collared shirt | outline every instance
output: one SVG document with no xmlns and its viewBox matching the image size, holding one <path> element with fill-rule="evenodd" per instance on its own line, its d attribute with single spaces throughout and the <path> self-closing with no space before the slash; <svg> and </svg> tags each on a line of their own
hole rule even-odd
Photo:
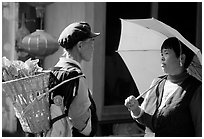
<svg viewBox="0 0 204 139">
<path fill-rule="evenodd" d="M 91 113 L 89 109 L 91 103 L 89 99 L 88 93 L 89 93 L 88 85 L 85 78 L 80 78 L 79 81 L 78 92 L 74 99 L 70 105 L 68 115 L 70 121 L 72 121 L 69 124 L 69 128 L 73 128 L 71 127 L 73 126 L 80 131 L 79 132 L 83 134 L 88 136 L 90 134 L 91 130 Z M 72 59 L 64 57 L 61 57 L 59 61 L 55 66 L 56 67 L 61 67 L 66 69 L 66 67 L 70 64 L 72 64 L 77 65 L 81 70 L 81 65 L 76 61 Z"/>
<path fill-rule="evenodd" d="M 165 82 L 164 89 L 161 103 L 158 109 L 162 109 L 165 105 L 165 104 L 169 97 L 175 93 L 176 89 L 178 89 L 179 85 L 178 87 L 178 84 L 173 83 L 168 80 Z"/>
</svg>

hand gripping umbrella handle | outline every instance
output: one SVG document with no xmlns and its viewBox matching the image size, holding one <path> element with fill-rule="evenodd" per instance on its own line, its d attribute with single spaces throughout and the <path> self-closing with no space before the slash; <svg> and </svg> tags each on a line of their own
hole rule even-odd
<svg viewBox="0 0 204 139">
<path fill-rule="evenodd" d="M 137 97 L 136 100 L 137 100 L 147 93 L 147 92 L 153 88 L 160 83 L 162 82 L 160 81 L 163 81 L 167 76 L 166 74 L 162 79 L 157 81 L 154 85 L 144 92 Z"/>
</svg>

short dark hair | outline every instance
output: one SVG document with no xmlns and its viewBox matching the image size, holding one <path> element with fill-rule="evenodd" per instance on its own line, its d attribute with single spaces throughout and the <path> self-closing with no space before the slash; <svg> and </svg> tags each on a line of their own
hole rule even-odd
<svg viewBox="0 0 204 139">
<path fill-rule="evenodd" d="M 184 65 L 184 68 L 187 69 L 191 62 L 194 56 L 195 55 L 193 51 L 188 48 L 188 47 L 175 37 L 169 37 L 171 38 L 167 38 L 163 43 L 161 48 L 161 52 L 164 49 L 171 49 L 175 52 L 177 59 L 180 55 L 181 54 L 185 54 L 186 57 Z"/>
</svg>

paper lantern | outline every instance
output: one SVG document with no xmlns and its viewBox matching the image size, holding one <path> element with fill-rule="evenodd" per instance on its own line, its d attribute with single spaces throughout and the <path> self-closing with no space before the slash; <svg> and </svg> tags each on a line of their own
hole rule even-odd
<svg viewBox="0 0 204 139">
<path fill-rule="evenodd" d="M 32 55 L 33 55 L 37 57 L 44 57 L 49 55 L 57 51 L 59 47 L 59 46 L 56 39 L 54 39 L 51 35 L 47 33 L 43 30 L 36 30 L 36 31 L 28 35 L 23 38 L 22 43 L 23 44 L 20 48 L 25 51 Z"/>
<path fill-rule="evenodd" d="M 29 2 L 26 4 L 28 4 L 35 7 L 36 9 L 36 15 L 40 20 L 40 29 L 37 28 L 36 31 L 28 35 L 23 38 L 22 43 L 23 44 L 20 48 L 23 50 L 36 57 L 41 58 L 45 57 L 53 53 L 58 50 L 59 46 L 57 42 L 57 39 L 53 38 L 50 34 L 46 33 L 43 29 L 43 23 L 45 6 L 51 3 L 47 2 Z"/>
</svg>

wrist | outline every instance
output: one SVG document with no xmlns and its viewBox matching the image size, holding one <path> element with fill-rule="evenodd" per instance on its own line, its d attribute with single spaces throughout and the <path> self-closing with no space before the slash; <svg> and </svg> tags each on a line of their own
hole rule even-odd
<svg viewBox="0 0 204 139">
<path fill-rule="evenodd" d="M 141 117 L 141 116 L 144 111 L 139 107 L 138 108 L 131 111 L 131 115 L 133 119 Z"/>
<path fill-rule="evenodd" d="M 140 107 L 137 106 L 136 108 L 132 110 L 132 113 L 136 116 L 138 116 L 139 115 L 141 111 Z"/>
</svg>

